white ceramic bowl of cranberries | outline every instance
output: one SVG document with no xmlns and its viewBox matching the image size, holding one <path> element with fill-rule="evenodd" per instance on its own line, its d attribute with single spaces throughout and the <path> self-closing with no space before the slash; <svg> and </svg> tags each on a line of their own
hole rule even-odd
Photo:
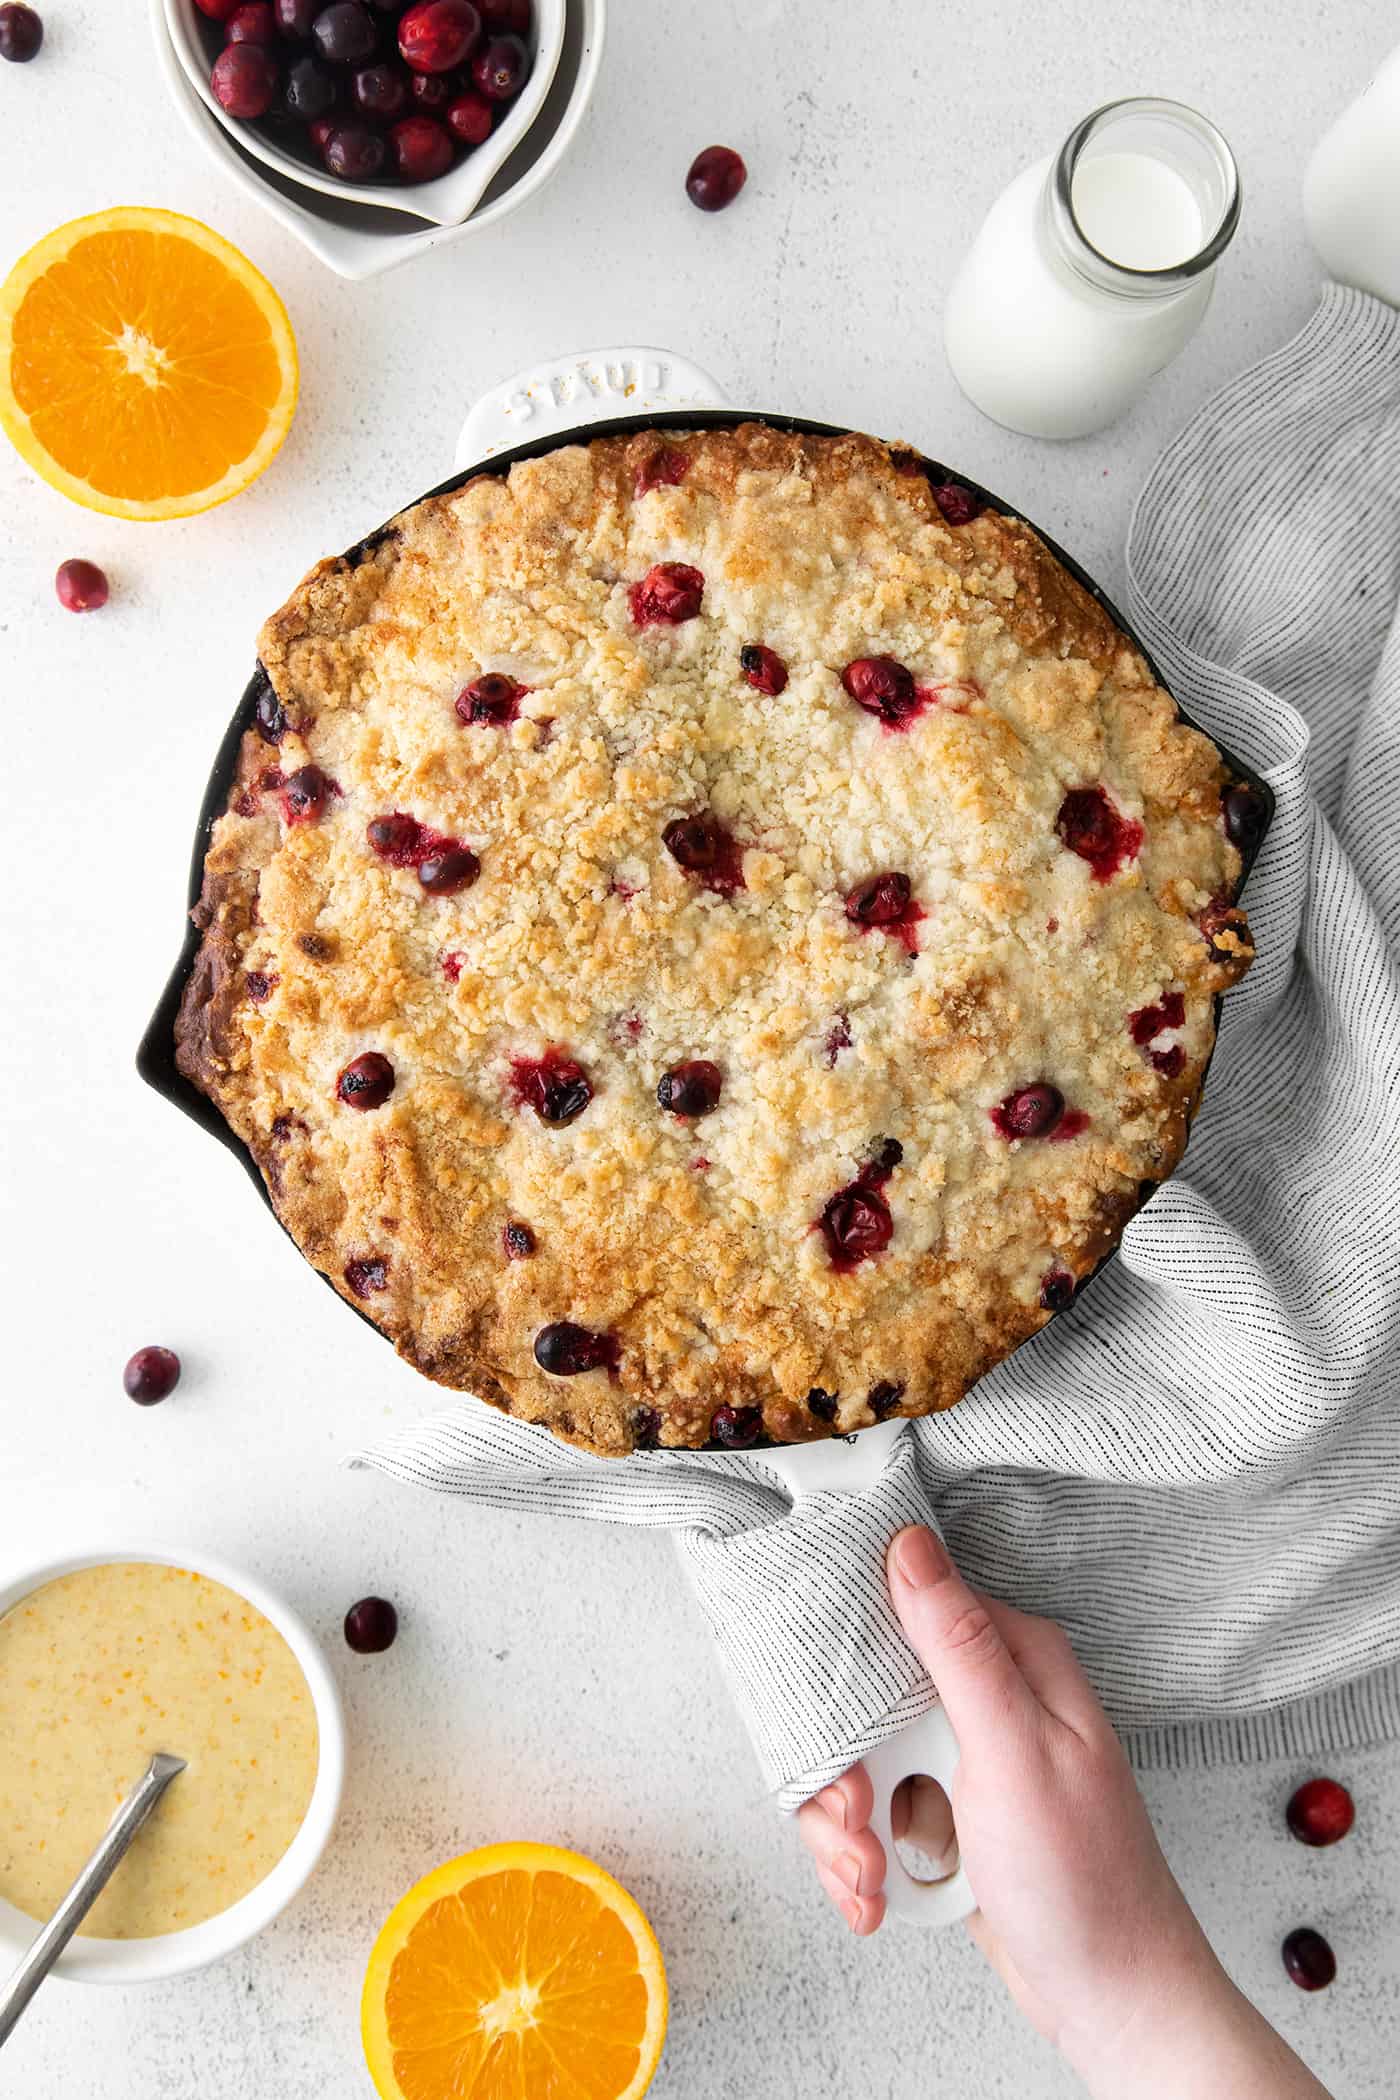
<svg viewBox="0 0 1400 2100">
<path fill-rule="evenodd" d="M 565 28 L 564 0 L 283 0 L 163 0 L 165 22 L 182 71 L 211 114 L 244 150 L 297 186 L 336 198 L 396 210 L 444 227 L 463 223 L 541 111 L 560 58 Z"/>
<path fill-rule="evenodd" d="M 72 1940 L 55 1964 L 54 1974 L 67 1980 L 95 1983 L 134 1983 L 162 1980 L 198 1969 L 243 1945 L 286 1909 L 307 1882 L 329 1844 L 339 1813 L 346 1766 L 345 1722 L 339 1691 L 317 1641 L 299 1615 L 255 1577 L 202 1551 L 186 1552 L 163 1544 L 125 1538 L 52 1556 L 41 1564 L 8 1570 L 0 1575 L 0 1615 L 46 1584 L 83 1568 L 132 1561 L 190 1569 L 244 1597 L 282 1635 L 302 1672 L 312 1697 L 318 1729 L 318 1767 L 307 1812 L 290 1846 L 261 1882 L 228 1908 L 194 1926 L 148 1938 L 110 1939 L 82 1935 Z M 0 1974 L 27 1950 L 37 1929 L 33 1919 L 0 1898 Z"/>
<path fill-rule="evenodd" d="M 148 0 L 157 67 L 175 110 L 192 138 L 247 200 L 258 205 L 321 262 L 344 279 L 360 282 L 402 266 L 419 255 L 489 230 L 529 201 L 560 168 L 595 93 L 606 37 L 606 0 L 565 0 L 565 37 L 560 61 L 540 115 L 494 177 L 480 205 L 463 224 L 445 226 L 305 188 L 264 165 L 214 115 L 189 80 L 176 55 L 166 16 L 166 0 Z"/>
</svg>

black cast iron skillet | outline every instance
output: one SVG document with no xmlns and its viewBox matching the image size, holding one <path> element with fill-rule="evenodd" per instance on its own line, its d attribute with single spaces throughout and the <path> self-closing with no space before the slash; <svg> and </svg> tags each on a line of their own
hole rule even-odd
<svg viewBox="0 0 1400 2100">
<path fill-rule="evenodd" d="M 247 1171 L 265 1205 L 276 1214 L 252 1153 L 224 1120 L 217 1107 L 178 1070 L 175 1059 L 175 1021 L 202 937 L 188 915 L 180 952 L 139 1046 L 136 1067 L 143 1080 L 230 1150 Z M 838 437 L 851 434 L 843 428 L 798 417 L 709 409 L 636 415 L 595 422 L 568 432 L 548 434 L 451 476 L 426 495 L 449 494 L 480 475 L 505 475 L 514 464 L 570 444 L 653 429 L 714 430 L 761 422 L 785 433 Z M 263 675 L 259 666 L 249 682 L 219 745 L 200 811 L 192 851 L 186 901 L 187 915 L 198 901 L 213 825 L 226 810 L 244 733 L 251 727 Z M 955 481 L 977 493 L 986 507 L 1030 525 L 1051 553 L 1105 611 L 1143 656 L 1160 686 L 1171 690 L 1149 651 L 1119 610 L 1072 556 L 1022 514 L 969 477 L 902 446 L 891 448 L 915 460 L 934 482 Z M 1262 800 L 1266 820 L 1254 845 L 1242 853 L 1241 891 L 1274 814 L 1274 793 L 1252 768 L 1216 744 L 1233 779 L 1253 787 Z M 354 565 L 394 529 L 392 520 L 348 549 L 343 559 Z M 1103 1266 L 1102 1262 L 1080 1285 L 1075 1303 Z M 1178 703 L 1179 719 L 1200 728 Z M 1157 1184 L 1144 1184 L 1144 1202 Z"/>
</svg>

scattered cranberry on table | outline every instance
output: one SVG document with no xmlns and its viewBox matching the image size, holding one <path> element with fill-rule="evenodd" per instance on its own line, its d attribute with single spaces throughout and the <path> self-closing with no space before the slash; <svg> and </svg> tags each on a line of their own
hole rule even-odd
<svg viewBox="0 0 1400 2100">
<path fill-rule="evenodd" d="M 36 57 L 42 45 L 44 32 L 42 19 L 37 12 L 19 0 L 10 0 L 10 4 L 0 5 L 0 57 L 12 63 L 27 63 Z"/>
<path fill-rule="evenodd" d="M 685 181 L 686 192 L 692 204 L 704 211 L 713 213 L 725 208 L 737 198 L 747 179 L 746 165 L 738 153 L 724 146 L 714 145 L 702 150 L 692 162 Z"/>
<path fill-rule="evenodd" d="M 381 1654 L 393 1644 L 398 1630 L 398 1617 L 394 1605 L 386 1599 L 370 1595 L 358 1601 L 347 1611 L 344 1622 L 344 1636 L 348 1646 L 357 1654 Z"/>
<path fill-rule="evenodd" d="M 1290 1932 L 1283 1941 L 1281 1951 L 1284 1967 L 1291 1980 L 1300 1988 L 1311 1992 L 1325 1988 L 1335 1980 L 1337 1968 L 1335 1953 L 1323 1935 L 1311 1927 L 1300 1927 Z"/>
<path fill-rule="evenodd" d="M 179 1357 L 169 1349 L 156 1344 L 140 1348 L 128 1361 L 123 1371 L 123 1387 L 128 1397 L 140 1405 L 149 1406 L 164 1400 L 173 1392 L 179 1380 L 181 1369 Z"/>
<path fill-rule="evenodd" d="M 1286 1822 L 1291 1834 L 1301 1842 L 1312 1847 L 1328 1847 L 1346 1836 L 1353 1826 L 1355 1811 L 1351 1795 L 1339 1782 L 1325 1777 L 1315 1777 L 1299 1786 L 1286 1805 Z"/>
<path fill-rule="evenodd" d="M 108 578 L 100 567 L 82 558 L 63 561 L 56 572 L 55 587 L 60 603 L 70 611 L 80 613 L 100 609 L 107 603 L 109 592 Z"/>
</svg>

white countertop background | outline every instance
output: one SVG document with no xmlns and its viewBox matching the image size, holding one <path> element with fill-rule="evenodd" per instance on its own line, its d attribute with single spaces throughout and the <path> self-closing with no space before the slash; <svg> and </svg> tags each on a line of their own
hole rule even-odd
<svg viewBox="0 0 1400 2100">
<path fill-rule="evenodd" d="M 49 36 L 37 64 L 0 68 L 0 269 L 58 221 L 119 202 L 190 210 L 242 244 L 285 296 L 302 349 L 303 399 L 287 448 L 251 493 L 189 524 L 135 527 L 73 510 L 0 445 L 0 696 L 6 715 L 3 1118 L 6 1335 L 0 1425 L 0 1563 L 113 1530 L 199 1545 L 256 1568 L 320 1629 L 347 1693 L 353 1748 L 345 1823 L 304 1899 L 254 1946 L 194 1979 L 138 1991 L 49 1986 L 0 2062 L 0 2093 L 51 2100 L 360 2100 L 357 1994 L 372 1935 L 395 1899 L 430 1864 L 485 1841 L 531 1835 L 591 1851 L 629 1883 L 654 1919 L 669 1965 L 674 2013 L 657 2098 L 1051 2100 L 1075 2089 L 958 1934 L 850 1942 L 758 1789 L 755 1768 L 667 1540 L 476 1510 L 339 1469 L 355 1443 L 430 1410 L 440 1397 L 341 1307 L 273 1225 L 236 1163 L 135 1079 L 134 1048 L 178 944 L 189 840 L 212 755 L 251 664 L 254 629 L 316 557 L 345 545 L 447 473 L 464 404 L 530 359 L 619 340 L 671 344 L 711 368 L 738 400 L 906 436 L 1003 492 L 1118 589 L 1128 509 L 1152 459 L 1208 392 L 1302 324 L 1318 285 L 1300 228 L 1298 181 L 1310 145 L 1400 33 L 1389 0 L 990 0 L 975 10 L 904 0 L 866 9 L 807 0 L 617 0 L 596 104 L 561 174 L 502 227 L 363 287 L 341 284 L 223 180 L 160 97 L 143 17 L 97 0 L 41 0 Z M 939 299 L 986 206 L 1014 172 L 1098 102 L 1139 91 L 1199 105 L 1232 139 L 1244 172 L 1244 221 L 1204 330 L 1135 416 L 1103 438 L 1057 448 L 1004 434 L 962 403 L 940 358 Z M 1235 1974 L 1345 2100 L 1400 2092 L 1400 1750 L 1337 1760 L 1359 1801 L 1358 1830 L 1338 1851 L 1310 1854 L 1285 1836 L 1280 1811 L 1297 1769 L 1154 1776 L 1146 1790 L 1173 1863 Z M 681 191 L 691 153 L 717 139 L 746 154 L 751 182 L 730 213 L 699 216 Z M 1310 2000 L 1283 1979 L 1276 1944 L 1300 1921 L 1326 1929 L 1340 1957 L 1337 1985 Z M 150 1412 L 125 1402 L 121 1363 L 148 1340 L 176 1347 L 187 1367 L 176 1397 Z M 397 1600 L 403 1633 L 385 1657 L 351 1657 L 337 1632 L 345 1606 L 369 1590 Z M 56 604 L 53 569 L 76 553 L 109 569 L 110 607 L 78 620 Z"/>
</svg>

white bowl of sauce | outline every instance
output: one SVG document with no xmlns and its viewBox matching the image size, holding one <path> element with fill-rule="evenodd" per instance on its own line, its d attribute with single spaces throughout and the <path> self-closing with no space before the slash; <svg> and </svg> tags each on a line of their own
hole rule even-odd
<svg viewBox="0 0 1400 2100">
<path fill-rule="evenodd" d="M 0 1582 L 0 1972 L 20 1957 L 95 1845 L 117 1805 L 157 1749 L 187 1761 L 54 1971 L 72 1980 L 123 1983 L 170 1977 L 205 1965 L 246 1942 L 287 1906 L 308 1879 L 327 1845 L 338 1813 L 346 1759 L 339 1691 L 304 1622 L 257 1580 L 203 1553 L 122 1544 L 61 1557 Z"/>
</svg>

